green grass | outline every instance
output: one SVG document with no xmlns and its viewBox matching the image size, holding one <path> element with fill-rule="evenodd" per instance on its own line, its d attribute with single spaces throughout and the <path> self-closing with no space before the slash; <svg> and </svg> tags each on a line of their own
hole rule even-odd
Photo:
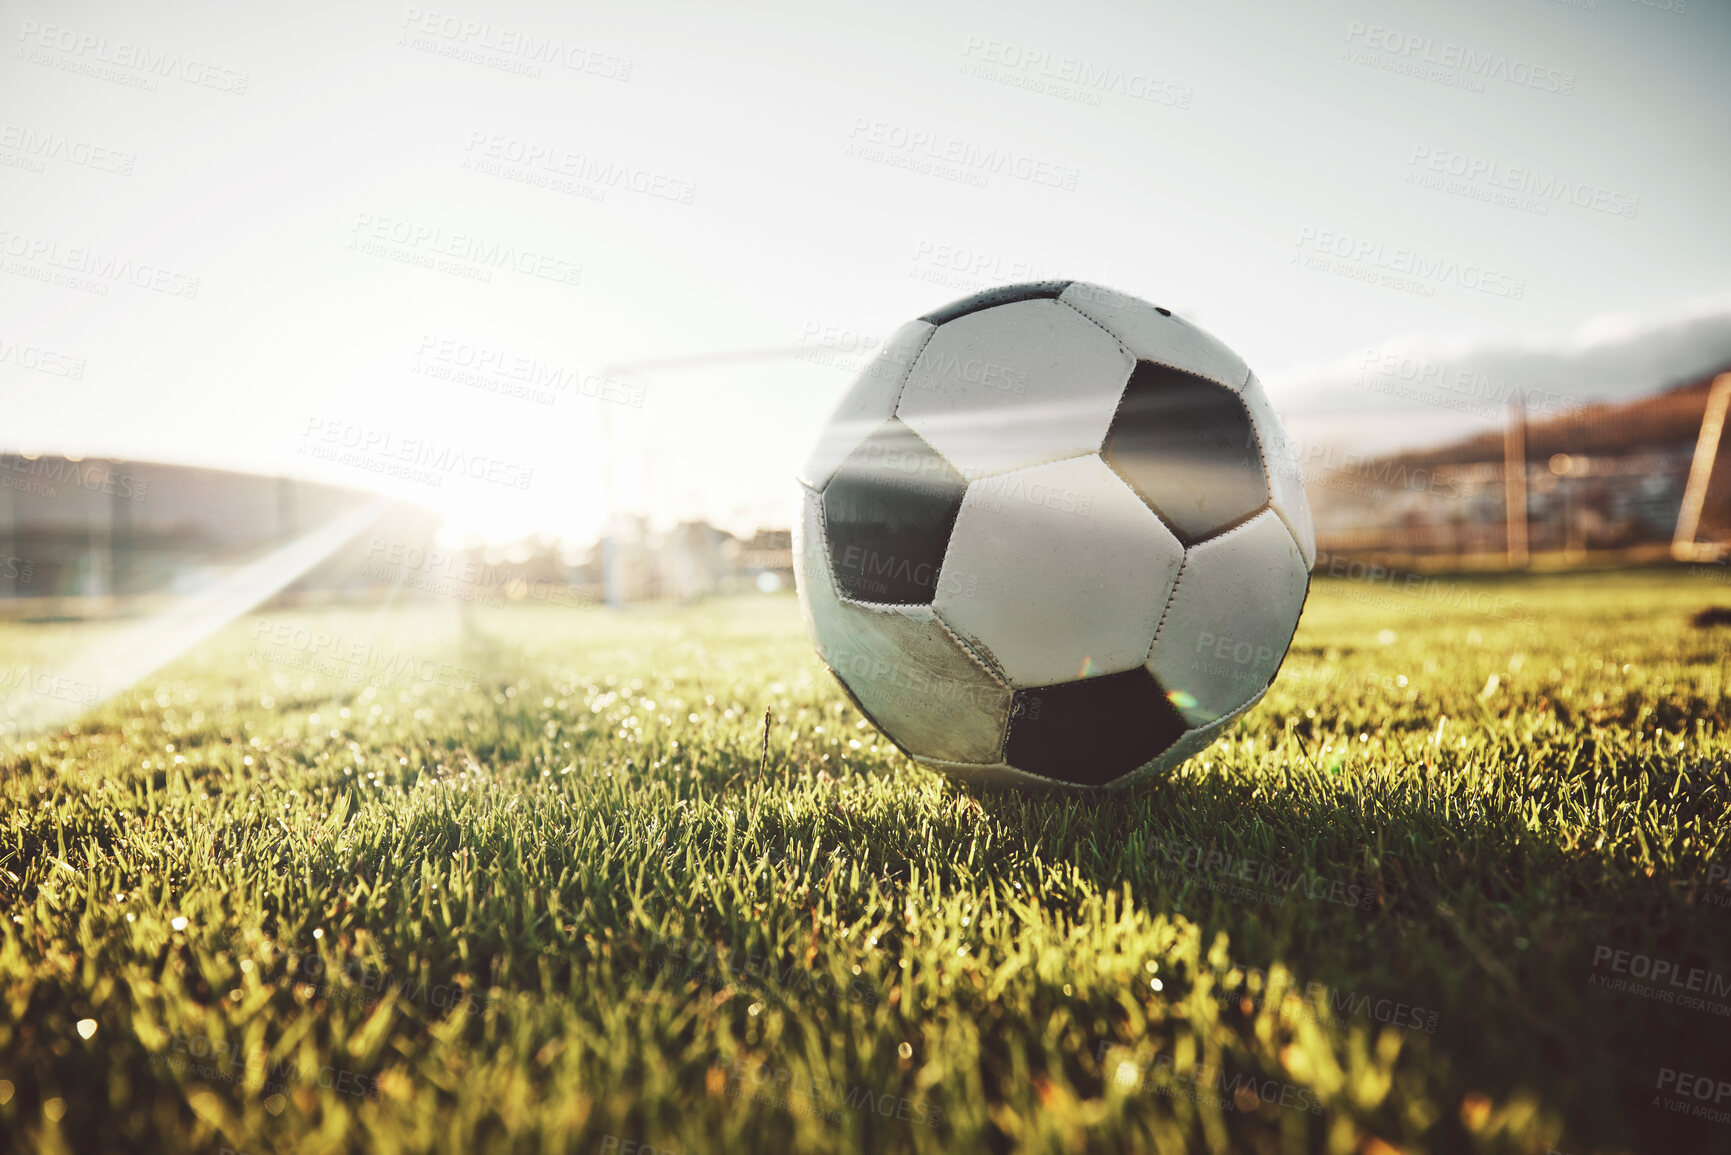
<svg viewBox="0 0 1731 1155">
<path fill-rule="evenodd" d="M 1654 1106 L 1663 1069 L 1731 1081 L 1731 1018 L 1594 984 L 1597 947 L 1731 973 L 1728 828 L 1727 654 L 1731 631 L 1691 629 L 1688 614 L 1731 595 L 1698 578 L 1654 572 L 1420 584 L 1317 582 L 1280 681 L 1228 737 L 1166 779 L 1117 795 L 974 794 L 910 764 L 862 721 L 812 655 L 790 597 L 612 614 L 543 608 L 272 611 L 232 628 L 62 733 L 0 737 L 0 1148 L 17 1151 L 627 1151 L 634 1140 L 668 1152 L 1037 1151 L 1727 1151 L 1731 1129 Z M 258 622 L 321 631 L 415 665 L 371 688 L 283 661 Z M 0 628 L 0 656 L 42 652 L 40 627 Z"/>
</svg>

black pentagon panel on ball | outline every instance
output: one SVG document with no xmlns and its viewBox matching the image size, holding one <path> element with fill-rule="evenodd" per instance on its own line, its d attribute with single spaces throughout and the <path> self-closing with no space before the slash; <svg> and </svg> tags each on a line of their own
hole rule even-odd
<svg viewBox="0 0 1731 1155">
<path fill-rule="evenodd" d="M 1186 733 L 1187 725 L 1155 678 L 1143 666 L 1130 671 L 1015 692 L 1004 757 L 1012 767 L 1058 781 L 1087 786 L 1104 786 L 1158 757 Z"/>
<path fill-rule="evenodd" d="M 846 459 L 823 490 L 825 527 L 835 584 L 844 597 L 861 602 L 910 605 L 931 604 L 937 590 L 938 574 L 968 483 L 959 472 L 906 424 L 893 418 L 881 426 Z"/>
<path fill-rule="evenodd" d="M 1138 361 L 1103 446 L 1103 458 L 1189 545 L 1232 526 L 1263 508 L 1269 496 L 1258 440 L 1243 402 L 1230 388 L 1201 376 L 1146 361 Z"/>
<path fill-rule="evenodd" d="M 934 325 L 941 325 L 966 315 L 1000 305 L 1029 300 L 1057 298 L 1072 284 L 1071 280 L 1022 283 L 991 288 L 953 302 L 919 318 Z"/>
</svg>

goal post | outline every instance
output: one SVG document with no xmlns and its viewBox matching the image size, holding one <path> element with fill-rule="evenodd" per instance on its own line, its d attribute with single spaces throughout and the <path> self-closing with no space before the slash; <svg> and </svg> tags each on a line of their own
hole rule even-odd
<svg viewBox="0 0 1731 1155">
<path fill-rule="evenodd" d="M 1696 446 L 1675 529 L 1672 547 L 1673 558 L 1680 561 L 1712 560 L 1724 548 L 1716 543 L 1697 543 L 1696 538 L 1724 428 L 1728 407 L 1731 403 L 1731 371 L 1716 376 L 1708 395 Z"/>
</svg>

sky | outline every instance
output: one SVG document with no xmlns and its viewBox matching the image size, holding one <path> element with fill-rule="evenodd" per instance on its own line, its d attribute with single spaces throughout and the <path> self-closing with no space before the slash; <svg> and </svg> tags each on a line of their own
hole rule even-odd
<svg viewBox="0 0 1731 1155">
<path fill-rule="evenodd" d="M 993 283 L 1052 278 L 1096 280 L 1181 312 L 1236 348 L 1263 380 L 1296 434 L 1392 448 L 1493 423 L 1511 388 L 1535 409 L 1645 391 L 1731 363 L 1731 146 L 1730 6 L 1699 0 L 1374 0 L 1103 4 L 744 3 L 151 5 L 4 0 L 0 29 L 0 449 L 175 461 L 320 479 L 422 501 L 486 536 L 598 533 L 608 508 L 642 511 L 658 523 L 703 516 L 738 532 L 789 524 L 793 473 L 871 345 L 907 319 Z M 470 477 L 429 467 L 459 454 Z"/>
</svg>

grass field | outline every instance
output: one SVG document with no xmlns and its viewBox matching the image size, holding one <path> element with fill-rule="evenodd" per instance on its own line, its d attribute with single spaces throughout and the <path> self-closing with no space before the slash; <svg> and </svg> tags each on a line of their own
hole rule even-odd
<svg viewBox="0 0 1731 1155">
<path fill-rule="evenodd" d="M 1731 1152 L 1731 762 L 1726 681 L 1731 629 L 1691 627 L 1694 610 L 1731 602 L 1731 588 L 1672 572 L 1403 583 L 1317 581 L 1280 681 L 1231 735 L 1163 781 L 1104 798 L 970 793 L 909 763 L 860 719 L 812 655 L 791 596 L 612 614 L 559 609 L 272 610 L 242 621 L 64 732 L 0 740 L 0 1148 L 18 1151 L 570 1151 L 607 1153 L 970 1151 Z M 0 664 L 43 651 L 48 625 L 0 627 Z"/>
</svg>

